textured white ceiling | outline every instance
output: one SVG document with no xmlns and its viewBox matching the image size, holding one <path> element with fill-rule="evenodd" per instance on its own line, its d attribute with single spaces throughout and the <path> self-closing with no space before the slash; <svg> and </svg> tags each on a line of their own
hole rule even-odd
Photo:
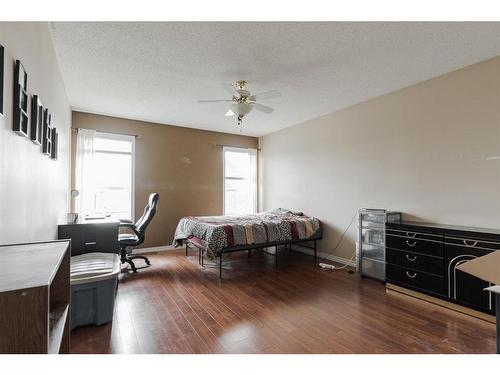
<svg viewBox="0 0 500 375">
<path fill-rule="evenodd" d="M 275 112 L 267 115 L 253 110 L 244 120 L 243 133 L 260 136 L 337 110 L 374 97 L 500 54 L 500 23 L 284 23 L 280 22 L 258 23 L 177 23 L 173 22 L 155 23 L 60 23 L 52 23 L 53 38 L 71 105 L 77 110 L 175 125 L 237 133 L 235 117 L 225 118 L 225 104 L 198 104 L 197 99 L 226 99 L 228 95 L 219 84 L 246 78 L 253 93 L 275 89 L 282 91 L 282 97 L 261 102 L 275 108 Z"/>
</svg>

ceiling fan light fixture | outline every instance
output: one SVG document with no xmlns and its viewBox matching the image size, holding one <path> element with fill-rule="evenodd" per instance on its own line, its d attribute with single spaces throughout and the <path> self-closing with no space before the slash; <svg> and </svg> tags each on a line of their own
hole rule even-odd
<svg viewBox="0 0 500 375">
<path fill-rule="evenodd" d="M 239 103 L 230 104 L 228 114 L 230 110 L 232 113 L 237 115 L 242 118 L 248 114 L 253 108 L 251 104 L 243 102 L 239 102 Z"/>
<path fill-rule="evenodd" d="M 248 114 L 253 108 L 253 106 L 245 102 L 243 102 L 238 104 L 239 109 L 238 110 L 239 115 L 242 117 Z"/>
<path fill-rule="evenodd" d="M 228 110 L 225 114 L 226 117 L 237 116 L 237 121 L 241 132 L 241 127 L 242 119 L 250 112 L 254 109 L 267 114 L 272 113 L 274 109 L 265 105 L 258 103 L 261 99 L 269 99 L 281 96 L 280 92 L 276 90 L 273 90 L 252 95 L 246 88 L 246 81 L 242 80 L 237 80 L 234 85 L 225 83 L 221 85 L 231 96 L 231 100 L 199 100 L 198 103 L 209 103 L 222 102 L 231 103 Z"/>
</svg>

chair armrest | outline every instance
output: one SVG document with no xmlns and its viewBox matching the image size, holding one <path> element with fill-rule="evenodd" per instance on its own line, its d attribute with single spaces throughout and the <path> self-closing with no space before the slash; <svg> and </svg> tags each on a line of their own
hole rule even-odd
<svg viewBox="0 0 500 375">
<path fill-rule="evenodd" d="M 119 228 L 127 228 L 131 230 L 140 238 L 142 238 L 142 234 L 137 231 L 135 224 L 131 223 L 120 223 L 119 226 Z"/>
<path fill-rule="evenodd" d="M 134 231 L 136 230 L 135 224 L 131 223 L 121 222 L 120 221 L 119 228 L 128 228 Z"/>
</svg>

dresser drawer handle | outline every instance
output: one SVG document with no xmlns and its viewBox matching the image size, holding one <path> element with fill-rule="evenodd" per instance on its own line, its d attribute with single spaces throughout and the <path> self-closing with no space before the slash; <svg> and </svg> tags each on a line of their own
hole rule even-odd
<svg viewBox="0 0 500 375">
<path fill-rule="evenodd" d="M 416 254 L 415 256 L 414 254 L 412 258 L 409 254 L 406 254 L 406 257 L 408 261 L 414 262 L 417 258 Z"/>
<path fill-rule="evenodd" d="M 409 273 L 411 272 L 407 271 L 406 272 L 406 276 L 413 279 L 414 278 L 418 275 L 415 271 L 413 274 L 413 275 Z"/>
<path fill-rule="evenodd" d="M 417 242 L 418 241 L 415 241 L 411 244 L 408 240 L 406 240 L 406 244 L 411 247 L 415 246 Z"/>
<path fill-rule="evenodd" d="M 416 237 L 417 233 L 407 232 L 406 233 L 407 237 L 414 238 Z"/>
<path fill-rule="evenodd" d="M 478 241 L 472 241 L 468 242 L 467 240 L 463 240 L 464 245 L 468 247 L 475 247 L 477 245 Z"/>
</svg>

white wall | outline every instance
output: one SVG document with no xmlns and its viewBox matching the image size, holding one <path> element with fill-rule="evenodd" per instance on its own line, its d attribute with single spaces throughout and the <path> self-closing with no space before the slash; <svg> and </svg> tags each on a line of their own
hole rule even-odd
<svg viewBox="0 0 500 375">
<path fill-rule="evenodd" d="M 0 116 L 0 244 L 51 239 L 56 238 L 57 224 L 64 220 L 68 207 L 68 189 L 70 178 L 70 142 L 71 112 L 49 31 L 48 23 L 0 22 L 0 42 L 5 48 L 4 116 Z M 28 95 L 39 94 L 44 106 L 48 107 L 52 115 L 52 124 L 57 127 L 59 135 L 59 157 L 57 161 L 50 160 L 48 156 L 40 154 L 40 147 L 31 142 L 28 138 L 22 137 L 12 131 L 13 68 L 15 59 L 21 60 L 28 74 Z"/>
<path fill-rule="evenodd" d="M 324 223 L 325 234 L 319 250 L 326 253 L 332 249 L 356 210 L 361 207 L 384 208 L 403 211 L 406 219 L 453 224 L 500 228 L 500 159 L 487 160 L 500 154 L 500 58 L 497 57 L 331 114 L 269 135 L 261 138 L 261 202 L 264 208 L 285 207 L 318 217 Z M 344 245 L 334 254 L 349 259 L 354 252 L 355 223 Z"/>
</svg>

